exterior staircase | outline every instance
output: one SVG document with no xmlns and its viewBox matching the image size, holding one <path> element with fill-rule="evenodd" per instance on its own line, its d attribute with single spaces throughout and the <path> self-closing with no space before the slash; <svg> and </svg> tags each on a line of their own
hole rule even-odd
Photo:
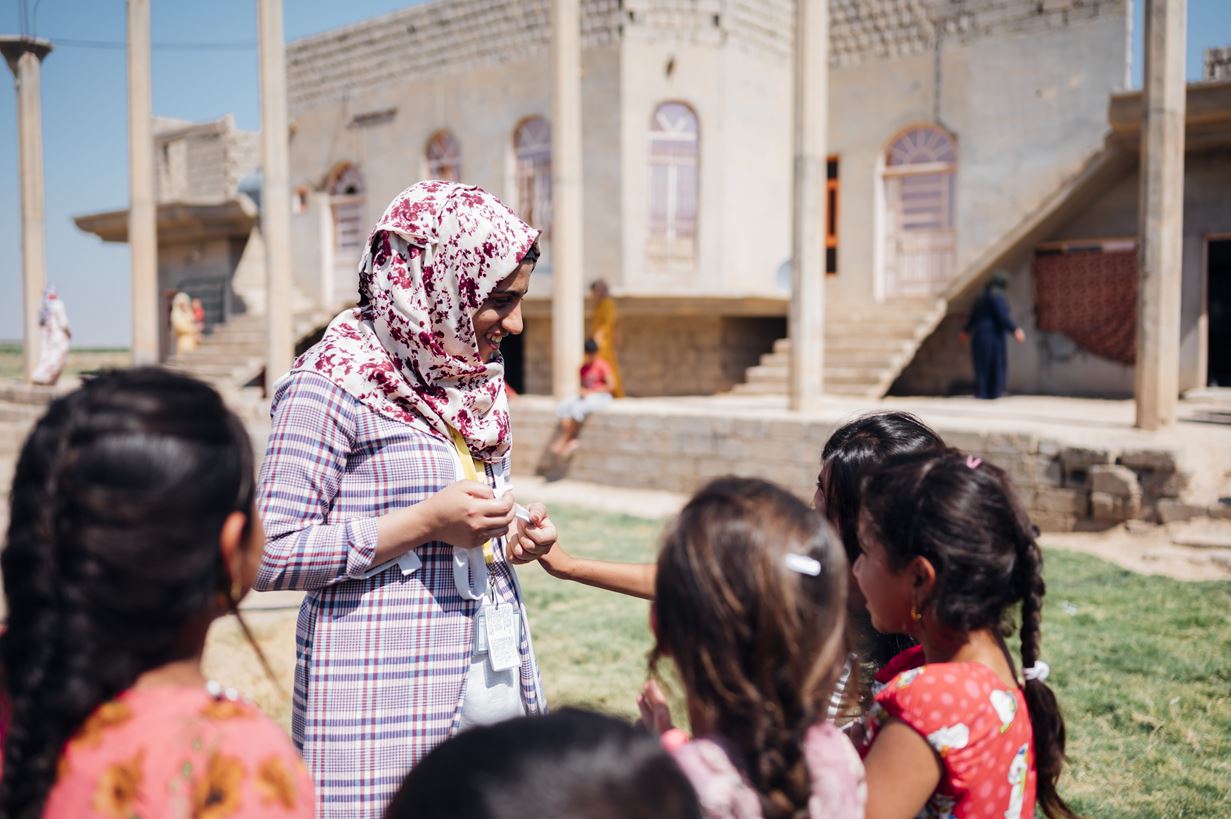
<svg viewBox="0 0 1231 819">
<path fill-rule="evenodd" d="M 258 378 L 265 364 L 267 338 L 265 316 L 247 313 L 233 316 L 225 323 L 215 326 L 212 333 L 203 337 L 195 351 L 170 357 L 164 364 L 167 368 L 188 374 L 211 384 L 225 396 L 234 394 Z M 293 332 L 297 343 L 309 337 L 326 325 L 339 312 L 316 309 L 295 313 L 293 320 Z"/>
<path fill-rule="evenodd" d="M 911 360 L 918 348 L 946 315 L 946 301 L 937 299 L 896 299 L 874 304 L 849 305 L 833 304 L 826 310 L 824 379 L 825 391 L 830 394 L 873 398 L 882 397 Z M 746 371 L 746 382 L 738 385 L 731 391 L 736 394 L 785 394 L 788 390 L 790 351 L 790 339 L 781 339 L 775 342 L 772 352 L 763 355 L 759 363 Z"/>
</svg>

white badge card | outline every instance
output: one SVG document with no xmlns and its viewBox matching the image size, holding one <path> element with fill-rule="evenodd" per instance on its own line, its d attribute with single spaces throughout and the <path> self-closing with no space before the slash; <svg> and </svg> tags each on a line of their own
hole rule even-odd
<svg viewBox="0 0 1231 819">
<path fill-rule="evenodd" d="M 493 671 L 500 672 L 517 667 L 520 663 L 519 647 L 517 637 L 517 607 L 511 604 L 496 607 L 487 607 L 485 621 L 489 662 Z"/>
</svg>

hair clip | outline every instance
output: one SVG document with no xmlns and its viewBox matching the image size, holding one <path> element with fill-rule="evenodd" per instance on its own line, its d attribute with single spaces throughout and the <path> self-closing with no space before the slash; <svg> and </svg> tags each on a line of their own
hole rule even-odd
<svg viewBox="0 0 1231 819">
<path fill-rule="evenodd" d="M 1035 680 L 1043 683 L 1048 677 L 1050 670 L 1050 666 L 1044 660 L 1037 660 L 1033 666 L 1023 669 L 1023 675 L 1026 681 Z"/>
<path fill-rule="evenodd" d="M 788 553 L 784 559 L 784 564 L 786 568 L 794 572 L 805 575 L 815 577 L 820 575 L 822 570 L 822 564 L 817 560 L 804 554 Z"/>
<path fill-rule="evenodd" d="M 972 470 L 977 469 L 978 466 L 982 464 L 982 459 L 972 455 L 973 456 L 967 456 L 966 461 L 966 466 Z"/>
</svg>

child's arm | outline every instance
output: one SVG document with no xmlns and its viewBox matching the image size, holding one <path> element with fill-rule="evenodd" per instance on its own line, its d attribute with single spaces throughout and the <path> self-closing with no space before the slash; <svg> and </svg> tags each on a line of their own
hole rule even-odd
<svg viewBox="0 0 1231 819">
<path fill-rule="evenodd" d="M 656 569 L 655 564 L 634 564 L 575 557 L 564 550 L 557 543 L 539 559 L 543 566 L 553 577 L 570 580 L 599 588 L 649 600 L 653 600 Z"/>
<path fill-rule="evenodd" d="M 895 718 L 889 720 L 878 732 L 864 761 L 868 796 L 866 819 L 910 819 L 919 813 L 939 784 L 943 769 L 939 756 L 923 736 L 903 722 Z"/>
</svg>

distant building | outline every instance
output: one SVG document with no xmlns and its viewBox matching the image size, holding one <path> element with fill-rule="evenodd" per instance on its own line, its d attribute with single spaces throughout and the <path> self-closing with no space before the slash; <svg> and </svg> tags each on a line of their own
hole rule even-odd
<svg viewBox="0 0 1231 819">
<path fill-rule="evenodd" d="M 828 117 L 826 390 L 874 397 L 891 388 L 940 392 L 965 389 L 969 361 L 954 339 L 972 295 L 997 265 L 1018 270 L 1010 294 L 1032 340 L 1011 350 L 1011 390 L 1128 395 L 1132 385 L 1123 326 L 1116 346 L 1084 336 L 1051 308 L 1058 298 L 1096 298 L 1080 284 L 1088 268 L 1055 258 L 1088 239 L 1119 255 L 1120 281 L 1134 276 L 1136 95 L 1128 93 L 1130 0 L 830 0 L 830 83 Z M 792 165 L 792 0 L 581 0 L 584 279 L 606 278 L 622 314 L 620 356 L 629 395 L 785 391 Z M 552 237 L 549 0 L 437 0 L 288 44 L 293 273 L 298 299 L 330 311 L 353 302 L 366 233 L 393 196 L 419 178 L 456 179 L 484 186 L 542 230 L 544 255 L 530 292 L 525 335 L 505 344 L 511 383 L 530 393 L 550 390 Z M 1213 348 L 1228 323 L 1214 270 L 1231 223 L 1226 207 L 1228 150 L 1221 140 L 1223 92 L 1214 86 L 1190 99 L 1190 111 L 1212 105 L 1209 123 L 1190 122 L 1181 387 L 1204 386 Z M 1220 78 L 1229 61 L 1224 48 L 1206 54 L 1207 76 Z M 229 291 L 250 304 L 260 300 L 238 273 Z M 1136 322 L 1134 312 L 1117 302 L 1122 321 Z"/>
</svg>

